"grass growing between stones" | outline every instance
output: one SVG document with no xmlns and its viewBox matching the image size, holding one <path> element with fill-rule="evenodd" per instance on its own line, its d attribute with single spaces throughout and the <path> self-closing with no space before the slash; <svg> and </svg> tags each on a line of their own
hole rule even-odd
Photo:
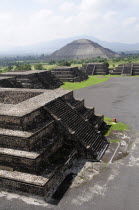
<svg viewBox="0 0 139 210">
<path fill-rule="evenodd" d="M 110 78 L 107 76 L 91 76 L 85 81 L 72 83 L 70 82 L 65 82 L 64 85 L 60 86 L 63 88 L 67 90 L 72 90 L 84 88 L 90 86 L 104 82 L 108 80 Z"/>
<path fill-rule="evenodd" d="M 114 121 L 113 123 L 111 118 L 109 118 L 105 117 L 104 119 L 105 123 L 109 126 L 109 129 L 105 132 L 105 136 L 109 136 L 112 130 L 121 131 L 129 131 L 129 126 L 127 124 L 120 122 L 115 123 Z"/>
</svg>

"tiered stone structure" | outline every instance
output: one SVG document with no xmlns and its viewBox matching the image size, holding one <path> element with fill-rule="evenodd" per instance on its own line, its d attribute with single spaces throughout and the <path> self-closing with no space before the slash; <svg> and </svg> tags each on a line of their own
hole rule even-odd
<svg viewBox="0 0 139 210">
<path fill-rule="evenodd" d="M 74 99 L 72 91 L 66 91 L 61 89 L 51 90 L 45 89 L 48 88 L 57 86 L 57 79 L 49 81 L 51 84 L 47 83 L 50 75 L 46 72 L 38 71 L 34 73 L 30 72 L 14 72 L 2 74 L 0 81 L 0 165 L 0 188 L 12 191 L 16 190 L 19 191 L 43 196 L 47 201 L 66 176 L 70 167 L 72 166 L 73 160 L 79 157 L 87 158 L 95 161 L 99 161 L 105 152 L 109 144 L 106 138 L 101 133 L 101 128 L 104 122 L 103 116 L 96 116 L 93 109 L 86 108 L 84 104 L 84 100 L 79 101 Z M 5 89 L 1 87 L 5 85 Z"/>
<path fill-rule="evenodd" d="M 74 159 L 80 157 L 88 158 L 92 160 L 99 161 L 106 150 L 109 144 L 106 139 L 98 130 L 103 123 L 103 116 L 96 116 L 94 113 L 94 109 L 89 109 L 84 106 L 84 100 L 78 101 L 73 98 L 73 92 L 61 90 L 62 89 L 52 90 L 38 90 L 17 88 L 1 88 L 0 91 L 0 166 L 0 189 L 7 189 L 11 191 L 16 190 L 42 196 L 47 200 L 57 187 L 67 175 L 67 171 L 72 164 Z"/>
<path fill-rule="evenodd" d="M 52 74 L 60 80 L 60 81 L 65 82 L 65 81 L 70 82 L 79 82 L 87 79 L 89 77 L 84 73 L 77 67 L 67 67 L 63 66 L 61 67 L 57 67 L 52 70 Z"/>
<path fill-rule="evenodd" d="M 23 71 L 16 72 L 18 71 L 12 72 L 8 72 L 0 74 L 0 87 L 5 87 L 18 88 L 22 88 L 39 89 L 54 89 L 60 87 L 60 86 L 62 83 L 55 77 L 51 73 L 51 71 L 47 71 L 38 70 L 34 71 Z"/>
<path fill-rule="evenodd" d="M 98 58 L 99 57 L 108 59 L 118 57 L 120 56 L 111 50 L 107 48 L 105 48 L 100 45 L 99 44 L 87 39 L 78 39 L 80 40 L 76 40 L 70 43 L 46 57 L 47 62 L 48 61 L 53 60 L 83 60 L 87 59 Z"/>
<path fill-rule="evenodd" d="M 91 63 L 87 64 L 84 64 L 82 68 L 82 71 L 88 75 L 107 75 L 109 71 L 108 68 L 107 64 L 103 63 Z"/>
<path fill-rule="evenodd" d="M 134 76 L 139 75 L 139 64 L 137 63 L 125 63 L 127 64 L 122 64 L 115 68 L 116 69 L 110 70 L 110 74 L 113 75 L 117 75 L 130 76 Z"/>
</svg>

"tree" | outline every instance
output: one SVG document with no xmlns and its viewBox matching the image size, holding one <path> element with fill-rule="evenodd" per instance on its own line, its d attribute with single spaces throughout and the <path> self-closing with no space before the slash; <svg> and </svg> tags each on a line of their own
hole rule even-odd
<svg viewBox="0 0 139 210">
<path fill-rule="evenodd" d="M 63 62 L 59 62 L 58 65 L 61 66 L 71 66 L 71 62 L 67 61 L 61 61 Z"/>
<path fill-rule="evenodd" d="M 51 60 L 47 63 L 50 65 L 56 64 L 56 61 L 55 60 Z"/>
<path fill-rule="evenodd" d="M 31 70 L 31 65 L 29 64 L 23 64 L 21 65 L 17 64 L 15 68 L 15 71 L 19 71 L 26 70 L 24 71 L 28 70 Z"/>
<path fill-rule="evenodd" d="M 43 70 L 44 69 L 42 64 L 35 64 L 34 67 L 36 70 Z"/>
<path fill-rule="evenodd" d="M 13 68 L 14 67 L 10 65 L 7 67 L 10 72 Z"/>
</svg>

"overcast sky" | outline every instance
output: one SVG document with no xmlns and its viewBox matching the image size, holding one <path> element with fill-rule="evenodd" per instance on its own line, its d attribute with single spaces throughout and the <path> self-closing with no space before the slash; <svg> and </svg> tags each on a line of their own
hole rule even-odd
<svg viewBox="0 0 139 210">
<path fill-rule="evenodd" d="M 101 40 L 110 41 L 124 42 L 129 43 L 134 43 L 139 42 L 139 0 L 0 0 L 0 47 L 14 46 L 23 45 L 29 45 L 40 42 L 61 38 L 65 38 L 73 36 L 84 35 L 91 35 Z"/>
</svg>

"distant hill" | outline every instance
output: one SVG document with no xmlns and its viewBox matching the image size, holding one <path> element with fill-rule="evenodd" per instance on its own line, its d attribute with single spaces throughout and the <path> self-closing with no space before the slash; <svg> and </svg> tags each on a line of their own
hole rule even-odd
<svg viewBox="0 0 139 210">
<path fill-rule="evenodd" d="M 109 58 L 113 58 L 118 56 L 119 55 L 107 48 L 104 48 L 101 46 L 99 44 L 87 39 L 80 39 L 75 41 L 74 41 L 68 44 L 62 48 L 56 51 L 49 56 L 47 56 L 47 60 L 60 60 L 65 59 L 63 60 L 74 59 L 86 59 L 95 58 L 99 57 L 109 59 Z"/>
<path fill-rule="evenodd" d="M 83 35 L 81 36 L 77 36 L 66 38 L 53 40 L 40 43 L 32 45 L 26 46 L 22 46 L 11 48 L 0 48 L 0 55 L 35 55 L 46 54 L 50 54 L 59 49 L 63 47 L 69 43 L 75 40 L 82 39 L 88 39 L 94 42 L 96 42 L 100 45 L 105 48 L 108 48 L 116 52 L 131 52 L 138 53 L 139 51 L 139 43 L 131 44 L 122 43 L 116 42 L 112 42 L 102 41 L 92 36 Z"/>
</svg>

